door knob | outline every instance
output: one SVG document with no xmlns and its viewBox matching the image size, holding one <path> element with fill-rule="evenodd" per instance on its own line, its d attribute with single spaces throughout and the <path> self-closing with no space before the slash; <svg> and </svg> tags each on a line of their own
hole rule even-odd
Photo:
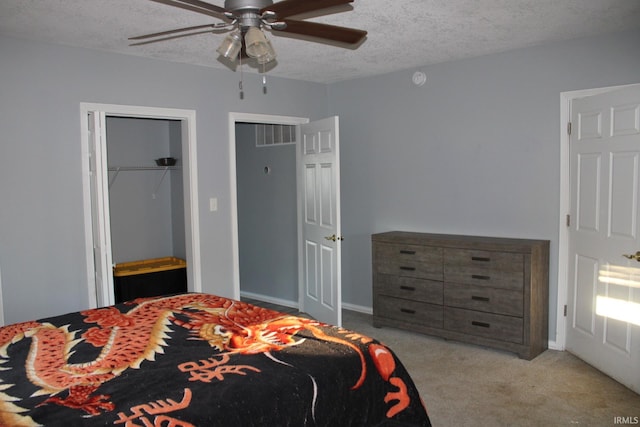
<svg viewBox="0 0 640 427">
<path fill-rule="evenodd" d="M 327 236 L 323 237 L 327 240 L 334 241 L 340 240 L 340 241 L 344 240 L 344 237 L 340 236 L 338 237 L 334 234 L 330 236 Z"/>
<path fill-rule="evenodd" d="M 640 251 L 638 251 L 634 254 L 630 254 L 632 255 L 627 254 L 623 254 L 624 257 L 630 259 L 634 259 L 639 262 L 640 262 Z"/>
</svg>

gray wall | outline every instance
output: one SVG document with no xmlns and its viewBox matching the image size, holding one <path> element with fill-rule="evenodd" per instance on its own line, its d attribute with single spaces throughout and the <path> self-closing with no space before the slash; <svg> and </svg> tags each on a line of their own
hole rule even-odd
<svg viewBox="0 0 640 427">
<path fill-rule="evenodd" d="M 298 304 L 297 233 L 296 151 L 293 144 L 256 147 L 256 124 L 241 123 L 236 126 L 236 146 L 239 256 L 241 292 L 248 292 L 280 300 L 294 305 Z M 265 174 L 264 169 L 267 165 L 270 169 L 270 174 Z"/>
<path fill-rule="evenodd" d="M 411 83 L 412 70 L 333 84 L 329 88 L 330 113 L 340 115 L 343 245 L 343 300 L 357 305 L 371 306 L 370 234 L 377 232 L 399 230 L 547 239 L 551 241 L 550 338 L 555 339 L 556 327 L 560 174 L 560 92 L 640 82 L 640 31 L 522 49 L 505 53 L 423 67 L 427 75 L 427 85 L 418 88 Z"/>
<path fill-rule="evenodd" d="M 640 31 L 541 46 L 421 68 L 429 77 L 422 89 L 411 85 L 412 70 L 332 84 L 328 86 L 270 77 L 268 95 L 262 95 L 259 76 L 245 74 L 245 100 L 238 99 L 238 73 L 43 44 L 0 37 L 0 126 L 2 130 L 0 180 L 0 260 L 6 321 L 13 322 L 87 307 L 79 120 L 80 101 L 193 109 L 197 111 L 198 164 L 203 290 L 228 296 L 231 284 L 231 222 L 229 204 L 229 166 L 227 116 L 230 111 L 300 116 L 315 119 L 337 114 L 341 122 L 343 259 L 343 301 L 368 308 L 371 304 L 370 233 L 394 229 L 485 235 L 542 238 L 552 240 L 550 337 L 555 338 L 559 209 L 560 92 L 640 82 Z M 219 212 L 208 213 L 208 197 L 219 197 Z"/>
<path fill-rule="evenodd" d="M 150 170 L 125 170 L 109 172 L 110 183 L 109 196 L 113 263 L 127 262 L 160 257 L 173 256 L 185 259 L 184 222 L 184 204 L 182 180 L 177 178 L 183 172 L 179 169 L 171 170 L 154 169 Z M 179 158 L 181 151 L 180 139 L 172 143 L 171 136 L 180 138 L 180 133 L 172 135 L 171 128 L 180 127 L 180 123 L 175 121 L 117 117 L 106 117 L 107 152 L 108 164 L 111 169 L 119 167 L 156 167 L 154 159 L 171 156 Z M 179 230 L 183 231 L 177 235 L 174 240 L 174 234 Z"/>
<path fill-rule="evenodd" d="M 260 76 L 244 72 L 244 100 L 238 97 L 239 73 L 28 41 L 0 36 L 0 43 L 0 213 L 0 262 L 6 323 L 14 322 L 85 309 L 89 302 L 86 267 L 80 123 L 80 103 L 85 102 L 187 109 L 196 110 L 201 261 L 203 290 L 225 296 L 232 295 L 232 271 L 228 113 L 233 112 L 261 113 L 318 119 L 327 116 L 327 97 L 325 85 L 275 78 L 268 78 L 268 94 L 263 94 Z M 215 212 L 208 212 L 209 197 L 218 197 L 219 209 Z"/>
</svg>

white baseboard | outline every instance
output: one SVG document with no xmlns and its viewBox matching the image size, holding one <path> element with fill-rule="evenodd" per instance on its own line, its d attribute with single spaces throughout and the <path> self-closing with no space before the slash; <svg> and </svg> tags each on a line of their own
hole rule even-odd
<svg viewBox="0 0 640 427">
<path fill-rule="evenodd" d="M 362 313 L 367 314 L 372 314 L 372 307 L 369 307 L 352 304 L 343 302 L 342 307 L 344 309 L 348 310 Z"/>
<path fill-rule="evenodd" d="M 273 297 L 255 293 L 251 292 L 241 291 L 240 293 L 241 297 L 243 297 L 256 300 L 279 305 L 291 308 L 299 309 L 299 305 L 297 301 L 292 301 Z M 341 308 L 348 310 L 362 313 L 367 314 L 372 314 L 372 307 L 363 306 L 347 303 L 343 303 Z"/>
<path fill-rule="evenodd" d="M 554 340 L 549 340 L 548 345 L 548 349 L 554 350 L 563 351 L 566 349 L 556 341 Z"/>
<path fill-rule="evenodd" d="M 241 291 L 240 293 L 241 297 L 250 298 L 248 299 L 253 299 L 265 302 L 279 305 L 291 308 L 299 309 L 299 305 L 297 301 L 293 301 L 277 298 L 251 292 Z"/>
</svg>

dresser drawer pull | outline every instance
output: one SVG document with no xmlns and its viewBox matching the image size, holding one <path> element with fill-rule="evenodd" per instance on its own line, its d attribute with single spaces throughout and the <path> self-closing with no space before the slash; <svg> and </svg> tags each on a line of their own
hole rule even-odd
<svg viewBox="0 0 640 427">
<path fill-rule="evenodd" d="M 477 301 L 489 302 L 491 298 L 487 297 L 476 296 L 475 295 L 471 297 L 472 300 Z"/>
<path fill-rule="evenodd" d="M 404 313 L 410 314 L 414 314 L 417 312 L 414 310 L 403 308 L 401 308 L 400 311 Z"/>
<path fill-rule="evenodd" d="M 416 269 L 415 267 L 411 267 L 401 266 L 399 267 L 401 270 L 410 271 L 415 271 Z"/>
<path fill-rule="evenodd" d="M 408 291 L 415 291 L 415 287 L 408 286 L 404 285 L 402 285 L 401 284 L 400 289 Z"/>
<path fill-rule="evenodd" d="M 411 255 L 415 255 L 416 252 L 413 250 L 400 250 L 400 253 L 403 254 Z"/>
<path fill-rule="evenodd" d="M 472 325 L 486 328 L 490 328 L 490 324 L 488 323 L 476 321 L 471 321 Z"/>
<path fill-rule="evenodd" d="M 491 259 L 488 257 L 481 257 L 473 256 L 471 257 L 472 261 L 489 262 L 490 262 Z"/>
<path fill-rule="evenodd" d="M 473 275 L 471 276 L 473 279 L 484 280 L 490 280 L 491 278 L 490 276 L 482 275 Z"/>
</svg>

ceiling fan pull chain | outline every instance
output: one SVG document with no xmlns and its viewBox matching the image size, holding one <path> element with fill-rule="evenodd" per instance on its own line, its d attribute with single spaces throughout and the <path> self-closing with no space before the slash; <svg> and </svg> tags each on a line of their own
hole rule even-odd
<svg viewBox="0 0 640 427">
<path fill-rule="evenodd" d="M 262 80 L 263 88 L 263 94 L 267 95 L 267 90 L 266 73 L 266 69 L 265 71 L 266 65 L 264 64 L 262 64 L 263 68 Z"/>
<path fill-rule="evenodd" d="M 239 96 L 241 100 L 244 99 L 243 84 L 243 78 L 242 61 L 242 57 L 240 54 L 239 63 L 240 72 L 239 89 Z"/>
</svg>

